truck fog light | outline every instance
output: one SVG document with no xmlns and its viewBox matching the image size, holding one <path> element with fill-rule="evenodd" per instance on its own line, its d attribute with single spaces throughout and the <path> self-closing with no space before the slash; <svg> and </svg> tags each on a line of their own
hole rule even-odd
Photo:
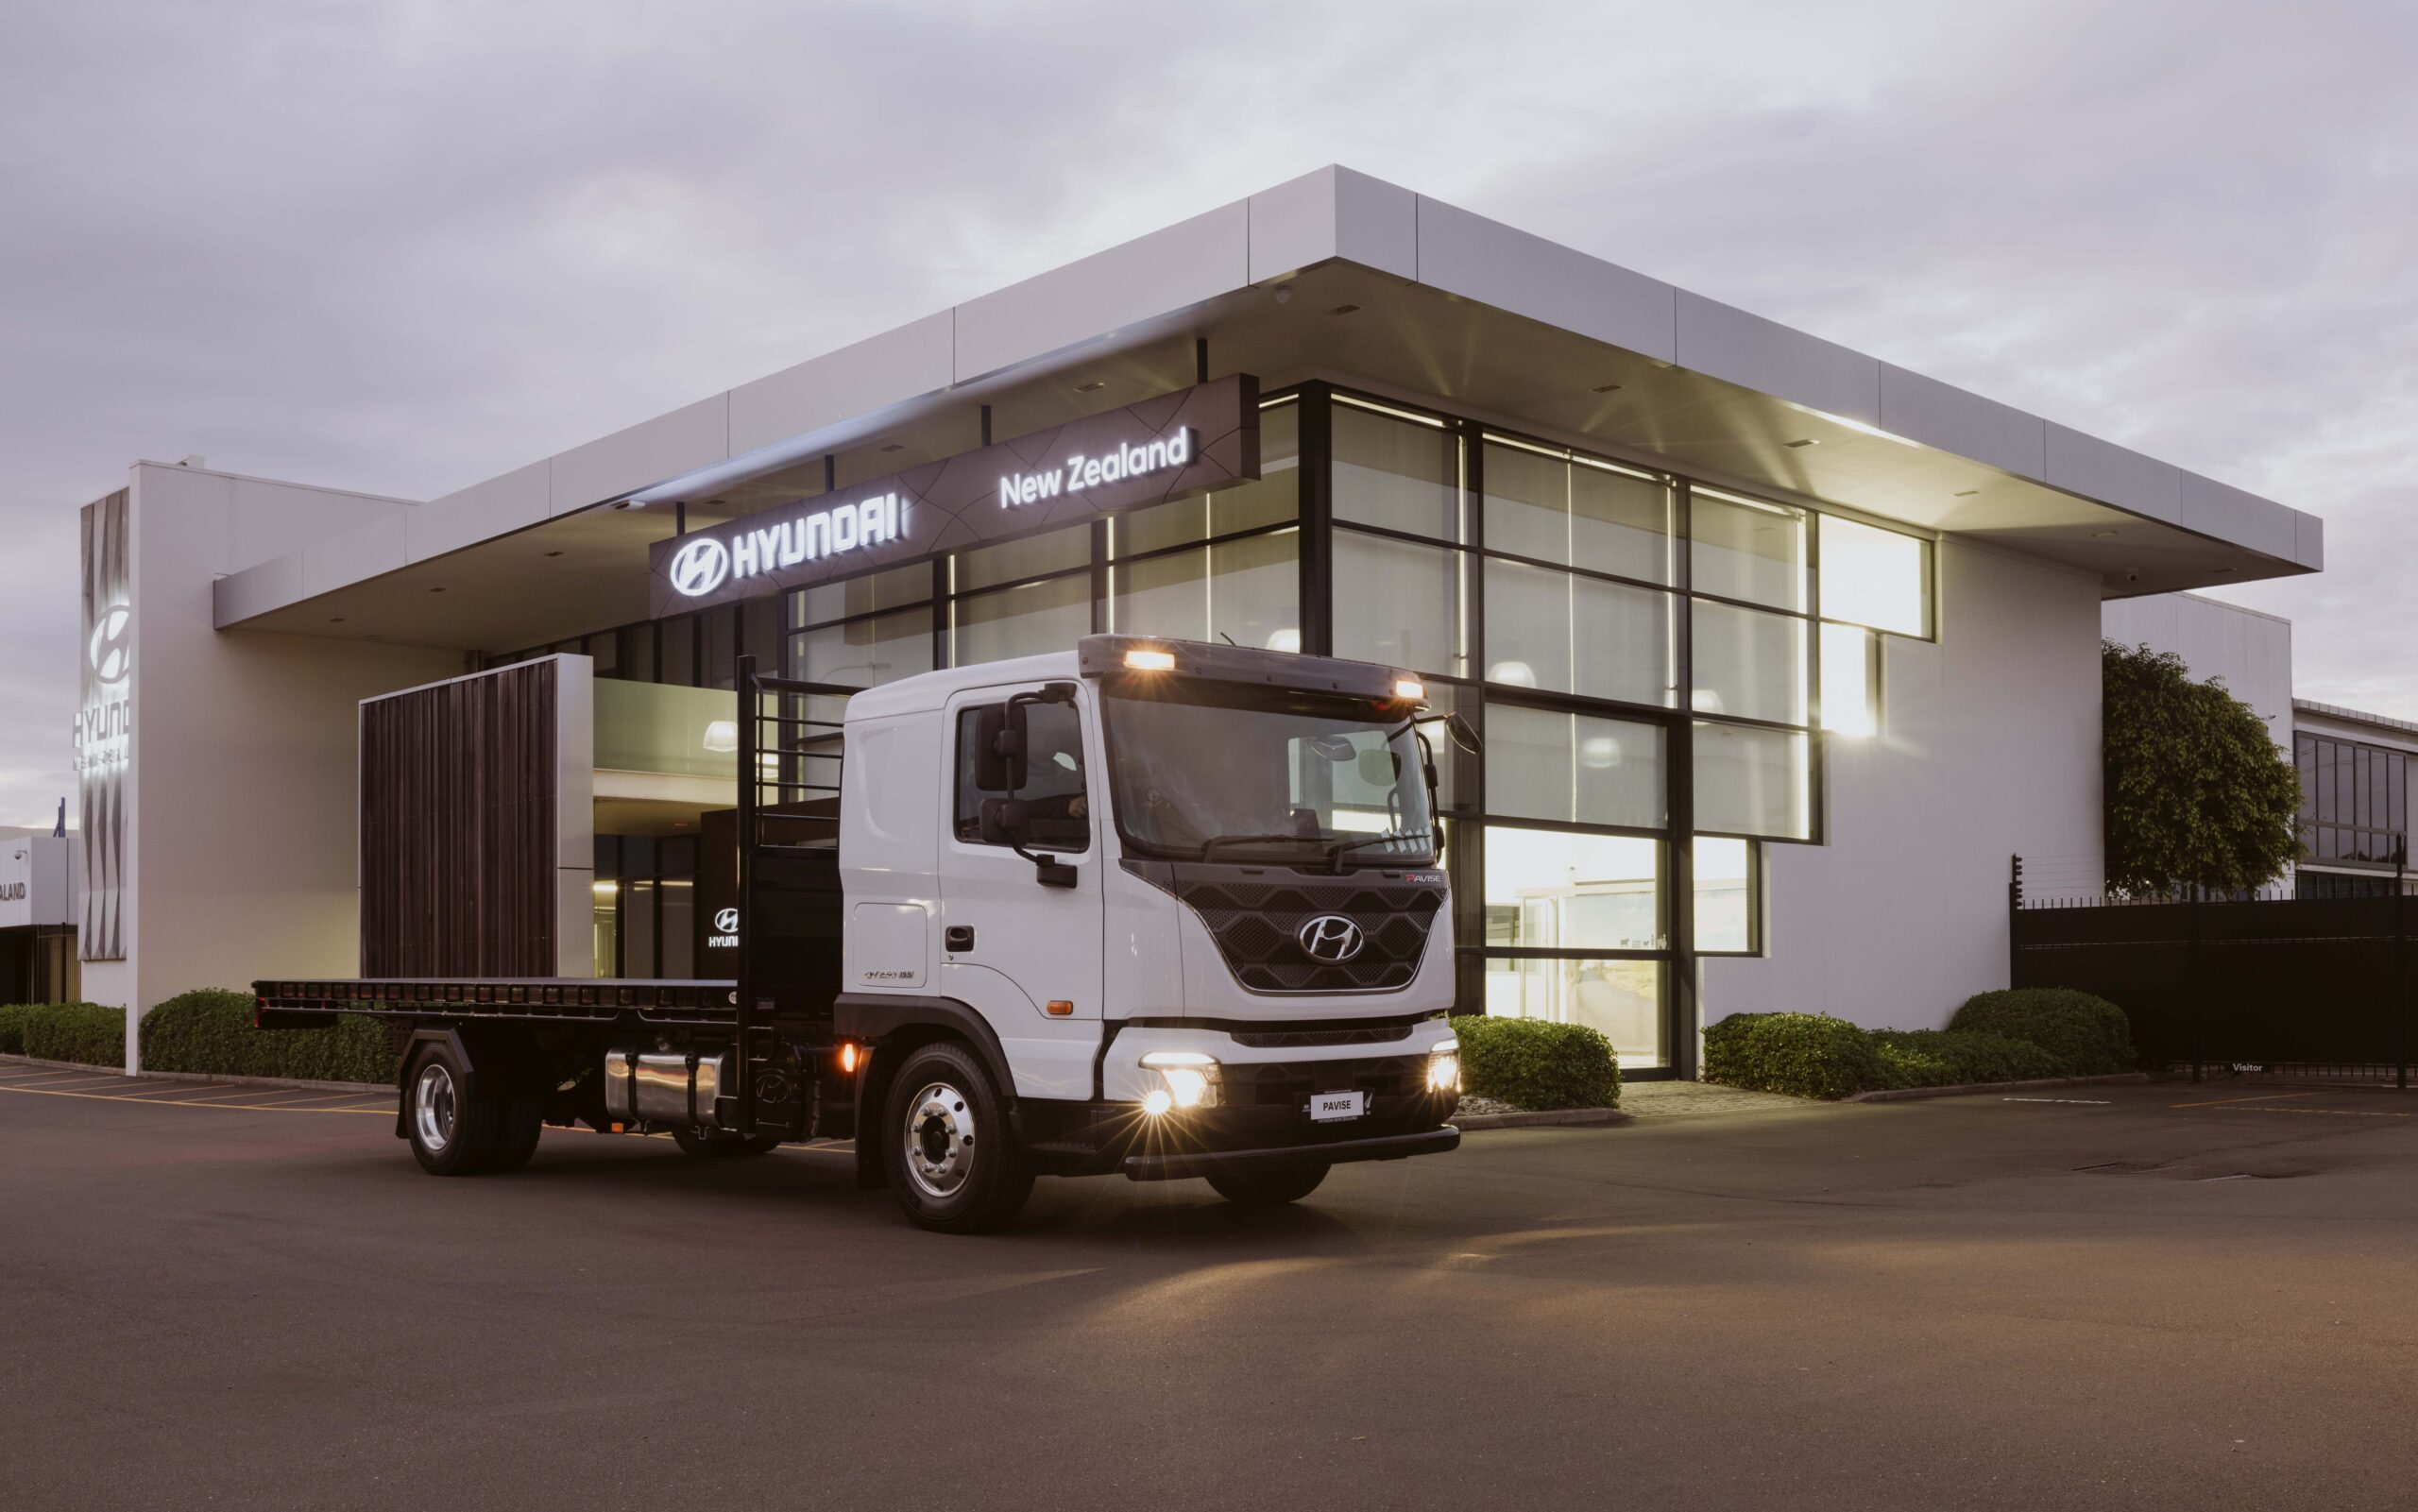
<svg viewBox="0 0 2418 1512">
<path fill-rule="evenodd" d="M 1215 1106 L 1218 1103 L 1218 1063 L 1214 1057 L 1197 1052 L 1164 1051 L 1148 1053 L 1141 1060 L 1142 1067 L 1155 1074 L 1164 1086 L 1149 1093 L 1143 1101 L 1146 1111 L 1156 1113 Z"/>
<path fill-rule="evenodd" d="M 1441 1048 L 1431 1054 L 1426 1083 L 1430 1091 L 1440 1093 L 1457 1091 L 1460 1085 L 1460 1068 L 1456 1045 L 1450 1048 Z"/>
</svg>

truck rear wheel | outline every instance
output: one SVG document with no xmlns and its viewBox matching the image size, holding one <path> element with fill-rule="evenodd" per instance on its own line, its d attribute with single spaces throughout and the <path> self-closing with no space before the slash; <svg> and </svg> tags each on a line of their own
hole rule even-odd
<svg viewBox="0 0 2418 1512">
<path fill-rule="evenodd" d="M 1035 1175 L 1028 1154 L 1017 1147 L 1008 1126 L 1005 1097 L 979 1059 L 961 1045 L 943 1041 L 912 1051 L 892 1080 L 879 1135 L 891 1190 L 909 1219 L 926 1230 L 956 1233 L 984 1232 L 1012 1221 L 1029 1198 Z"/>
<path fill-rule="evenodd" d="M 1213 1189 L 1229 1201 L 1247 1207 L 1267 1207 L 1290 1203 L 1305 1197 L 1320 1185 L 1332 1167 L 1327 1162 L 1307 1162 L 1237 1167 L 1214 1173 L 1206 1178 Z"/>
<path fill-rule="evenodd" d="M 719 1159 L 759 1156 L 777 1148 L 783 1142 L 779 1135 L 748 1135 L 724 1130 L 700 1130 L 675 1127 L 671 1132 L 674 1142 L 686 1153 L 694 1157 Z"/>
<path fill-rule="evenodd" d="M 429 1044 L 413 1063 L 405 1083 L 407 1132 L 414 1156 L 422 1168 L 434 1176 L 476 1175 L 489 1169 L 498 1148 L 501 1118 L 497 1099 L 469 1096 L 468 1069 L 448 1045 Z"/>
<path fill-rule="evenodd" d="M 495 1151 L 484 1169 L 492 1174 L 506 1174 L 523 1169 L 534 1156 L 542 1134 L 543 1123 L 541 1106 L 533 1098 L 515 1098 L 501 1103 Z"/>
</svg>

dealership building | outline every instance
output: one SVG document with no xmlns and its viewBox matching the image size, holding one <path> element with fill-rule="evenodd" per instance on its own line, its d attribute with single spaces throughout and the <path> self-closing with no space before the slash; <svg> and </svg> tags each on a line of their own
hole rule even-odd
<svg viewBox="0 0 2418 1512">
<path fill-rule="evenodd" d="M 1462 1009 L 1576 1020 L 1605 1031 L 1632 1077 L 1692 1073 L 1701 1026 L 1737 1011 L 1807 1009 L 1875 1025 L 1936 1026 L 1964 995 L 2006 981 L 2009 857 L 2100 853 L 2099 647 L 2104 601 L 2319 570 L 2322 527 L 2314 517 L 1401 188 L 1329 168 L 425 502 L 146 462 L 85 513 L 79 946 L 85 996 L 142 1009 L 186 989 L 413 963 L 415 972 L 723 977 L 738 655 L 814 682 L 858 686 L 1068 646 L 1092 632 L 1165 636 L 1374 660 L 1422 672 L 1431 702 L 1468 716 L 1483 749 L 1440 753 Z M 380 829 L 381 793 L 448 758 L 416 746 L 396 694 L 538 722 L 509 782 L 491 774 L 459 810 L 527 838 L 513 880 Z M 535 702 L 477 702 L 520 672 L 544 681 Z"/>
</svg>

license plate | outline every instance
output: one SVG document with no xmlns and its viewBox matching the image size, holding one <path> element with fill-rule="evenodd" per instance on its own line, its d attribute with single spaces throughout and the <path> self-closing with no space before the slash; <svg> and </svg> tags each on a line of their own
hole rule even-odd
<svg viewBox="0 0 2418 1512">
<path fill-rule="evenodd" d="M 1309 1115 L 1314 1122 L 1340 1121 L 1360 1118 L 1365 1113 L 1365 1093 L 1360 1090 L 1343 1093 L 1313 1094 L 1309 1105 Z"/>
</svg>

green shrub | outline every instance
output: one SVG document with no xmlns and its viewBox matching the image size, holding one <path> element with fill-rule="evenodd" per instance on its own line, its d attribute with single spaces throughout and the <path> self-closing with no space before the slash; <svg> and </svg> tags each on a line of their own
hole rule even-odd
<svg viewBox="0 0 2418 1512">
<path fill-rule="evenodd" d="M 1971 997 L 1959 1009 L 1948 1027 L 1952 1030 L 1985 1030 L 2026 1041 L 2042 1048 L 2056 1060 L 2057 1075 L 2103 1075 L 2133 1070 L 2137 1061 L 2128 1021 L 2120 1009 L 2104 999 L 2077 990 L 2032 988 L 1986 992 Z"/>
<path fill-rule="evenodd" d="M 220 990 L 196 990 L 157 1005 L 142 1021 L 140 1034 L 144 1067 L 151 1070 L 392 1084 L 397 1068 L 383 1028 L 372 1020 L 348 1016 L 330 1028 L 261 1030 L 251 1027 L 255 1000 L 247 994 Z"/>
<path fill-rule="evenodd" d="M 122 1066 L 125 1059 L 125 1011 L 84 1003 L 39 1005 L 24 1023 L 24 1053 L 33 1058 L 103 1066 Z"/>
<path fill-rule="evenodd" d="M 1834 1100 L 1883 1084 L 1881 1057 L 1871 1035 L 1852 1023 L 1826 1015 L 1777 1012 L 1734 1014 L 1708 1028 L 1704 1033 L 1703 1079 L 1729 1086 Z"/>
<path fill-rule="evenodd" d="M 1882 1087 L 1908 1088 L 2028 1080 L 2061 1076 L 2060 1062 L 2049 1052 L 2035 1044 L 1990 1031 L 1969 1030 L 1884 1030 L 1872 1032 L 1882 1073 Z"/>
<path fill-rule="evenodd" d="M 1619 1069 L 1612 1047 L 1605 1036 L 1592 1028 L 1545 1020 L 1473 1014 L 1454 1017 L 1450 1025 L 1459 1042 L 1464 1090 L 1469 1093 L 1537 1111 L 1616 1106 L 1619 1098 Z"/>
<path fill-rule="evenodd" d="M 43 1006 L 29 1004 L 0 1005 L 0 1054 L 25 1054 L 24 1035 L 26 1023 Z"/>
</svg>

